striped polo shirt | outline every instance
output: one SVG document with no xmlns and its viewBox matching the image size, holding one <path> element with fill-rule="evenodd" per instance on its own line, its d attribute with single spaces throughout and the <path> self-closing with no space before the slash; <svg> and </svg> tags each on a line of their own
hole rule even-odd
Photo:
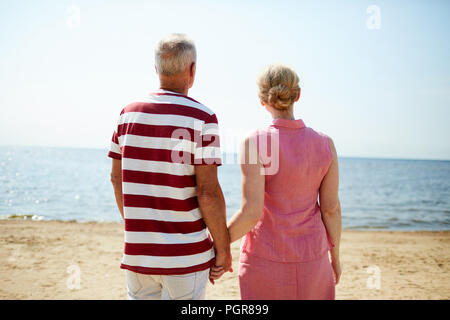
<svg viewBox="0 0 450 320">
<path fill-rule="evenodd" d="M 196 193 L 195 165 L 212 164 L 221 165 L 221 158 L 217 116 L 208 108 L 190 97 L 165 90 L 159 90 L 138 102 L 134 102 L 126 106 L 122 111 L 112 139 L 109 157 L 122 160 L 122 182 L 125 226 L 124 238 L 125 244 L 121 268 L 144 274 L 174 275 L 195 272 L 209 268 L 214 263 L 214 250 L 199 208 Z"/>
</svg>

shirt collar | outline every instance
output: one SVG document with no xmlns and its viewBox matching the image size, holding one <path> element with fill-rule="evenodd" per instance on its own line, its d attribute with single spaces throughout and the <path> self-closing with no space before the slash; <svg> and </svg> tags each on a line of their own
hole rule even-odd
<svg viewBox="0 0 450 320">
<path fill-rule="evenodd" d="M 306 126 L 305 125 L 302 119 L 294 120 L 283 119 L 277 118 L 278 119 L 274 119 L 272 123 L 272 126 L 277 127 L 283 127 L 297 129 L 303 128 Z"/>
<path fill-rule="evenodd" d="M 155 90 L 151 92 L 150 91 L 150 95 L 155 93 L 157 94 L 166 93 L 171 94 L 182 95 L 182 94 L 175 92 L 159 88 L 160 89 Z"/>
<path fill-rule="evenodd" d="M 171 93 L 180 94 L 182 94 L 174 91 L 173 91 L 160 88 L 158 90 L 161 92 Z"/>
</svg>

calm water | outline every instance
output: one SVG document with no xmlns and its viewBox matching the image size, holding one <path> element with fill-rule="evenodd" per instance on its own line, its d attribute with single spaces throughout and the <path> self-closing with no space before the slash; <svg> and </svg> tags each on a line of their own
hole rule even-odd
<svg viewBox="0 0 450 320">
<path fill-rule="evenodd" d="M 53 219 L 87 221 L 120 221 L 120 214 L 116 208 L 112 189 L 109 178 L 111 160 L 107 158 L 105 150 L 57 148 L 20 147 L 2 147 L 0 154 L 0 217 L 4 218 L 13 215 L 29 215 L 35 218 L 49 220 Z M 364 229 L 425 230 L 450 230 L 450 161 L 395 160 L 340 158 L 340 197 L 342 206 L 343 224 L 345 228 Z M 240 207 L 240 166 L 224 164 L 219 170 L 221 183 L 227 203 L 227 216 L 231 216 Z"/>
</svg>

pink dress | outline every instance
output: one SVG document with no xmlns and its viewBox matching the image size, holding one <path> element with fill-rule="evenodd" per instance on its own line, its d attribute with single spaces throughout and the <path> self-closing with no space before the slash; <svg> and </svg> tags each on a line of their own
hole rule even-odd
<svg viewBox="0 0 450 320">
<path fill-rule="evenodd" d="M 257 131 L 254 136 L 258 142 L 258 149 L 261 162 L 266 163 L 270 157 L 272 162 L 264 165 L 266 173 L 265 182 L 264 210 L 261 218 L 254 228 L 244 237 L 241 248 L 239 271 L 241 299 L 292 299 L 296 300 L 311 299 L 335 299 L 335 287 L 333 274 L 328 252 L 333 245 L 330 241 L 322 220 L 318 199 L 319 188 L 332 160 L 328 137 L 305 126 L 302 120 L 275 119 L 267 129 Z M 273 151 L 264 151 L 262 147 L 267 140 L 267 149 Z"/>
</svg>

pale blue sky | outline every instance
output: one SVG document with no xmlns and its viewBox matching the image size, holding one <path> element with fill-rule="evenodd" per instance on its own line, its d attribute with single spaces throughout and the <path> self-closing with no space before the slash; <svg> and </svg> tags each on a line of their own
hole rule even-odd
<svg viewBox="0 0 450 320">
<path fill-rule="evenodd" d="M 306 124 L 331 136 L 340 156 L 450 159 L 450 1 L 220 1 L 49 1 L 1 0 L 0 5 L 0 144 L 88 147 L 107 147 L 120 110 L 129 102 L 159 86 L 154 70 L 153 49 L 158 40 L 167 33 L 178 32 L 187 33 L 196 42 L 198 54 L 197 80 L 189 95 L 213 109 L 219 118 L 226 151 L 233 151 L 240 136 L 271 121 L 269 115 L 259 104 L 255 82 L 257 73 L 265 66 L 273 62 L 283 62 L 295 68 L 301 79 L 302 95 L 295 112 Z M 369 29 L 366 23 L 370 16 L 366 10 L 371 5 L 377 5 L 381 12 L 380 29 Z M 79 9 L 80 17 L 78 24 L 72 6 Z"/>
</svg>

